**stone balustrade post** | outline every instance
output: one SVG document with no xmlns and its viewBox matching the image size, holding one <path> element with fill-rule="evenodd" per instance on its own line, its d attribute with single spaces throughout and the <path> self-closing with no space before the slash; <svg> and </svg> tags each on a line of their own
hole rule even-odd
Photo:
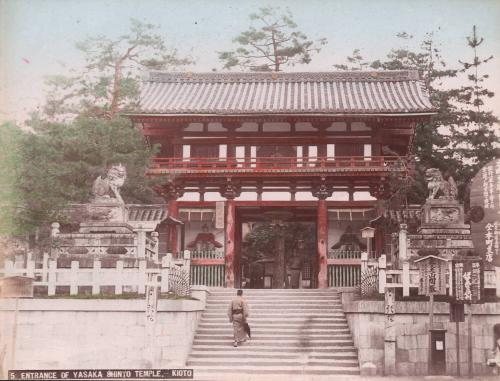
<svg viewBox="0 0 500 381">
<path fill-rule="evenodd" d="M 379 288 L 378 286 L 379 293 L 383 294 L 385 293 L 386 279 L 386 255 L 381 255 L 378 260 L 378 274 Z"/>
<path fill-rule="evenodd" d="M 56 238 L 60 233 L 60 224 L 57 222 L 55 222 L 51 224 L 51 236 L 52 238 Z"/>
<path fill-rule="evenodd" d="M 151 238 L 154 244 L 153 253 L 153 260 L 157 263 L 158 263 L 159 257 L 159 233 L 155 231 L 154 230 L 151 234 Z"/>
<path fill-rule="evenodd" d="M 48 296 L 54 296 L 56 293 L 56 279 L 57 261 L 55 260 L 49 260 L 48 263 Z"/>
<path fill-rule="evenodd" d="M 407 226 L 406 224 L 402 224 L 400 225 L 399 238 L 399 261 L 400 267 L 402 262 L 408 259 L 407 246 Z"/>
<path fill-rule="evenodd" d="M 96 295 L 100 293 L 100 277 L 101 263 L 98 259 L 93 261 L 92 280 L 92 295 Z"/>
<path fill-rule="evenodd" d="M 33 260 L 28 260 L 27 263 L 26 272 L 26 276 L 32 278 L 36 277 L 35 276 L 35 261 Z"/>
<path fill-rule="evenodd" d="M 139 260 L 139 276 L 138 293 L 141 294 L 145 294 L 146 290 L 146 285 L 148 281 L 148 275 L 146 271 L 147 269 L 147 264 L 146 260 Z"/>
<path fill-rule="evenodd" d="M 5 277 L 10 276 L 14 273 L 14 262 L 11 260 L 5 260 L 4 269 L 4 273 Z"/>
<path fill-rule="evenodd" d="M 42 266 L 42 282 L 47 282 L 48 276 L 48 267 L 49 255 L 48 253 L 44 253 L 43 255 Z"/>
<path fill-rule="evenodd" d="M 365 273 L 368 269 L 368 253 L 366 252 L 362 252 L 361 255 L 361 274 Z"/>
<path fill-rule="evenodd" d="M 70 295 L 77 295 L 78 293 L 78 279 L 79 261 L 71 261 L 71 265 L 70 286 Z"/>
<path fill-rule="evenodd" d="M 121 259 L 116 262 L 116 266 L 115 287 L 115 295 L 121 295 L 123 291 L 123 273 L 124 263 Z"/>
<path fill-rule="evenodd" d="M 186 272 L 187 270 L 187 274 L 190 275 L 190 270 L 191 256 L 191 252 L 188 250 L 184 250 L 183 257 L 183 268 Z"/>
<path fill-rule="evenodd" d="M 136 230 L 137 238 L 137 257 L 141 259 L 146 258 L 146 231 L 141 227 L 143 226 L 138 226 L 140 227 Z"/>
<path fill-rule="evenodd" d="M 161 263 L 161 275 L 160 292 L 163 293 L 167 293 L 169 290 L 169 280 L 170 270 L 172 259 L 172 255 L 171 253 L 167 253 L 167 255 L 162 258 Z"/>
<path fill-rule="evenodd" d="M 402 264 L 402 278 L 403 292 L 403 296 L 406 297 L 410 295 L 410 265 L 408 261 L 404 261 Z"/>
</svg>

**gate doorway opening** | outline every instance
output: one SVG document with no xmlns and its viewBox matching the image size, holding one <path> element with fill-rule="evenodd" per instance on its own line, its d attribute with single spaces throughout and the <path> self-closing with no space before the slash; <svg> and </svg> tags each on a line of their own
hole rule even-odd
<svg viewBox="0 0 500 381">
<path fill-rule="evenodd" d="M 241 208 L 238 213 L 241 223 L 241 236 L 239 272 L 239 283 L 241 288 L 277 289 L 290 288 L 317 288 L 317 270 L 316 212 L 314 208 L 299 208 L 257 208 Z"/>
</svg>

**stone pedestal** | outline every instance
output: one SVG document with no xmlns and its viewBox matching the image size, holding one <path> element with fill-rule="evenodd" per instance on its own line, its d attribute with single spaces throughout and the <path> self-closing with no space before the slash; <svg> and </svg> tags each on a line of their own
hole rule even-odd
<svg viewBox="0 0 500 381">
<path fill-rule="evenodd" d="M 464 215 L 463 206 L 457 200 L 436 199 L 438 200 L 427 200 L 423 206 L 421 215 L 422 221 L 417 233 L 408 236 L 409 244 L 410 257 L 415 257 L 421 255 L 438 255 L 449 260 L 453 256 L 465 251 L 473 250 L 473 245 L 470 233 L 470 225 L 464 223 Z"/>
<path fill-rule="evenodd" d="M 88 204 L 88 213 L 92 221 L 104 221 L 112 223 L 114 222 L 123 223 L 127 221 L 128 214 L 126 205 L 111 201 L 107 202 L 96 202 Z"/>
</svg>

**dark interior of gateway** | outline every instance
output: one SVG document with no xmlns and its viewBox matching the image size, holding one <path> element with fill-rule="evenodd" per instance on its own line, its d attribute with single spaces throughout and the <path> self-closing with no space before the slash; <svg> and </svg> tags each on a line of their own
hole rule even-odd
<svg viewBox="0 0 500 381">
<path fill-rule="evenodd" d="M 318 221 L 318 211 L 315 204 L 306 202 L 283 202 L 267 202 L 263 205 L 257 202 L 245 202 L 235 208 L 234 239 L 234 287 L 264 289 L 297 288 L 318 288 L 318 275 L 320 271 L 317 227 Z M 368 206 L 364 208 L 352 208 L 340 207 L 327 209 L 326 240 L 324 247 L 324 262 L 327 262 L 327 276 L 330 287 L 351 287 L 359 282 L 361 253 L 371 248 L 374 256 L 376 248 L 374 239 L 369 243 L 362 236 L 362 229 L 366 228 L 375 215 L 373 207 Z M 185 246 L 181 249 L 191 251 L 192 268 L 197 282 L 218 286 L 222 286 L 225 270 L 225 247 L 227 243 L 224 229 L 216 228 L 215 208 L 192 207 L 180 210 L 180 218 L 185 223 Z M 178 245 L 184 240 L 180 234 Z"/>
</svg>

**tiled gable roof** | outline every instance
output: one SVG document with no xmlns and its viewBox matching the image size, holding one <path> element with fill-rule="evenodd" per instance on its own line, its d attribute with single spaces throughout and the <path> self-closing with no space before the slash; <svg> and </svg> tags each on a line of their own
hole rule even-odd
<svg viewBox="0 0 500 381">
<path fill-rule="evenodd" d="M 151 72 L 143 84 L 140 100 L 140 107 L 134 114 L 298 114 L 378 114 L 433 113 L 435 109 L 430 102 L 423 82 L 419 80 L 417 71 L 406 70 L 401 71 L 306 72 L 302 73 L 185 73 Z"/>
</svg>

